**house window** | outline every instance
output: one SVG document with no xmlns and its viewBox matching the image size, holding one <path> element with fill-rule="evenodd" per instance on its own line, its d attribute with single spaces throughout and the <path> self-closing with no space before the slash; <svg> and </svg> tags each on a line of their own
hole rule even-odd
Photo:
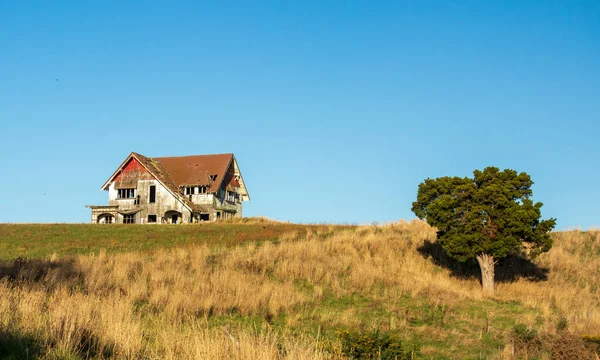
<svg viewBox="0 0 600 360">
<path fill-rule="evenodd" d="M 151 185 L 149 189 L 149 203 L 155 203 L 156 201 L 156 186 L 152 185 Z"/>
<path fill-rule="evenodd" d="M 233 202 L 235 201 L 237 197 L 237 193 L 233 192 L 229 192 L 228 190 L 227 195 L 227 200 Z"/>
<path fill-rule="evenodd" d="M 201 194 L 205 194 L 207 189 L 206 186 L 201 186 L 199 187 L 198 188 L 198 193 Z"/>
<path fill-rule="evenodd" d="M 112 215 L 106 214 L 104 215 L 100 215 L 98 219 L 98 223 L 103 224 L 112 224 L 114 221 L 114 219 Z"/>
<path fill-rule="evenodd" d="M 150 223 L 156 223 L 157 221 L 157 215 L 148 215 L 147 222 Z"/>
<path fill-rule="evenodd" d="M 209 221 L 209 214 L 200 214 L 200 221 Z"/>
<path fill-rule="evenodd" d="M 216 173 L 215 175 L 210 175 L 210 180 L 212 181 L 216 181 L 217 177 Z"/>
<path fill-rule="evenodd" d="M 185 194 L 188 195 L 193 195 L 195 192 L 195 187 L 186 187 L 185 190 Z"/>
<path fill-rule="evenodd" d="M 131 214 L 129 215 L 124 215 L 123 218 L 123 223 L 126 224 L 135 224 L 135 214 Z"/>
<path fill-rule="evenodd" d="M 118 189 L 117 196 L 118 199 L 131 199 L 135 198 L 135 189 Z"/>
</svg>

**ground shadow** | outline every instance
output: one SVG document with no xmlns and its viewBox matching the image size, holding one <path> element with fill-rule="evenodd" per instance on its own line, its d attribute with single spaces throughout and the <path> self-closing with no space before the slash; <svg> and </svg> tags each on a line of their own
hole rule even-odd
<svg viewBox="0 0 600 360">
<path fill-rule="evenodd" d="M 72 285 L 81 284 L 84 275 L 76 268 L 74 259 L 60 259 L 55 261 L 47 260 L 18 258 L 11 261 L 6 261 L 0 262 L 0 280 L 5 279 L 10 283 L 15 285 L 28 283 L 29 284 L 37 283 L 42 284 L 47 289 L 52 289 L 62 284 L 67 285 Z"/>
<path fill-rule="evenodd" d="M 500 282 L 512 282 L 522 278 L 531 281 L 546 281 L 549 269 L 540 267 L 536 264 L 522 255 L 519 254 L 500 259 L 495 269 L 495 281 Z M 471 259 L 465 262 L 460 262 L 450 258 L 438 242 L 434 242 L 427 240 L 416 250 L 425 258 L 431 258 L 434 263 L 451 271 L 451 275 L 455 277 L 468 279 L 475 278 L 480 278 L 480 269 L 476 259 Z"/>
<path fill-rule="evenodd" d="M 37 359 L 46 355 L 50 348 L 41 344 L 37 339 L 31 336 L 22 334 L 17 330 L 0 329 L 0 359 L 6 360 L 11 359 L 17 360 L 22 359 Z M 81 331 L 81 335 L 74 347 L 72 351 L 73 358 L 80 358 L 84 359 L 93 358 L 97 358 L 108 359 L 114 356 L 114 344 L 102 345 L 99 337 L 84 327 Z"/>
<path fill-rule="evenodd" d="M 0 329 L 0 359 L 33 359 L 39 357 L 41 350 L 41 346 L 33 337 L 20 335 L 4 329 Z"/>
</svg>

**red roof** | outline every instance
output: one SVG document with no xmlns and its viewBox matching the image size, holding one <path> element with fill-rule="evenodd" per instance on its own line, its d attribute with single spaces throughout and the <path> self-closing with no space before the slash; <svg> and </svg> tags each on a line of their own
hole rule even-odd
<svg viewBox="0 0 600 360">
<path fill-rule="evenodd" d="M 162 167 L 177 187 L 188 185 L 196 185 L 194 186 L 204 185 L 209 186 L 207 192 L 216 192 L 224 178 L 233 158 L 233 154 L 216 154 L 212 155 L 202 155 L 171 157 L 160 157 L 151 159 L 159 162 Z"/>
</svg>

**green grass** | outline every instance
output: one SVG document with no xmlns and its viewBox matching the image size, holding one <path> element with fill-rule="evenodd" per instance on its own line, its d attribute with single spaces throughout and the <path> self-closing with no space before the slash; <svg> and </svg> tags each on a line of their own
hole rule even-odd
<svg viewBox="0 0 600 360">
<path fill-rule="evenodd" d="M 45 258 L 55 254 L 60 256 L 97 253 L 102 250 L 112 253 L 135 251 L 146 251 L 154 249 L 193 245 L 234 246 L 250 242 L 277 241 L 282 234 L 295 231 L 300 233 L 308 231 L 320 231 L 327 235 L 328 225 L 304 225 L 272 222 L 258 223 L 228 222 L 218 222 L 214 223 L 178 225 L 123 225 L 119 224 L 103 225 L 81 224 L 0 224 L 0 261 L 19 257 L 30 258 Z"/>
<path fill-rule="evenodd" d="M 525 314 L 536 314 L 535 310 L 518 305 L 493 301 L 470 301 L 451 308 L 442 308 L 430 299 L 424 296 L 413 297 L 409 296 L 394 300 L 378 298 L 365 294 L 356 294 L 339 298 L 328 295 L 310 306 L 302 306 L 289 313 L 281 313 L 269 319 L 259 316 L 243 316 L 236 312 L 226 315 L 209 317 L 197 320 L 203 322 L 207 320 L 210 326 L 219 327 L 229 325 L 233 327 L 242 326 L 248 329 L 260 328 L 267 322 L 274 330 L 290 332 L 297 334 L 308 334 L 314 338 L 319 337 L 323 343 L 337 339 L 340 330 L 366 332 L 378 330 L 391 333 L 400 337 L 409 349 L 415 349 L 419 359 L 488 359 L 501 352 L 506 340 L 506 334 L 510 333 L 521 316 Z M 351 323 L 346 322 L 345 312 L 352 312 Z"/>
</svg>

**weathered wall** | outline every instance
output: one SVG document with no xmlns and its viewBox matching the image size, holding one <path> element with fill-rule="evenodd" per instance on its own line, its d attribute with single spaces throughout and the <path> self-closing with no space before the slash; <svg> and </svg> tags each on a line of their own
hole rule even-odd
<svg viewBox="0 0 600 360">
<path fill-rule="evenodd" d="M 214 195 L 212 194 L 193 194 L 195 195 L 191 195 L 191 199 L 194 204 L 205 205 L 213 205 L 213 199 Z"/>
<path fill-rule="evenodd" d="M 149 215 L 157 215 L 157 222 L 161 223 L 167 211 L 175 211 L 182 214 L 178 222 L 186 223 L 191 221 L 191 212 L 185 207 L 183 203 L 174 196 L 163 186 L 156 180 L 140 180 L 137 182 L 136 197 L 139 196 L 139 205 L 134 204 L 135 199 L 117 199 L 117 190 L 114 182 L 110 184 L 109 191 L 109 205 L 119 205 L 119 211 L 122 212 L 129 210 L 139 210 L 136 214 L 136 223 L 146 223 Z M 150 185 L 156 186 L 156 203 L 149 203 Z M 122 223 L 124 218 L 120 214 L 117 222 Z M 171 218 L 169 215 L 164 221 L 170 222 Z"/>
<path fill-rule="evenodd" d="M 242 206 L 241 202 L 233 202 L 225 200 L 215 196 L 214 199 L 214 206 L 216 210 L 221 213 L 221 219 L 232 218 L 242 218 Z"/>
</svg>

